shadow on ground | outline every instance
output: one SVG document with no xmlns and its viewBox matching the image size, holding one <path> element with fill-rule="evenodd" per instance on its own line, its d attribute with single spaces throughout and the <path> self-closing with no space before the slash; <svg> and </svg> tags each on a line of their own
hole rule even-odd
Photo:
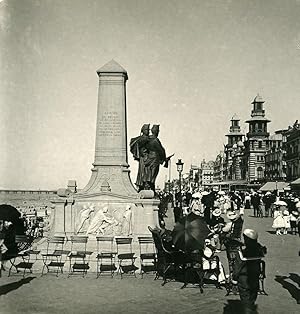
<svg viewBox="0 0 300 314">
<path fill-rule="evenodd" d="M 245 310 L 243 306 L 241 301 L 239 300 L 227 300 L 228 303 L 226 304 L 225 305 L 223 309 L 223 314 L 237 314 L 250 313 L 249 310 L 247 313 Z M 257 309 L 253 310 L 252 309 L 251 314 L 258 314 Z"/>
<path fill-rule="evenodd" d="M 299 287 L 300 282 L 300 278 L 298 274 L 292 273 L 291 272 L 289 276 L 275 276 L 275 278 L 274 280 L 281 284 L 284 289 L 288 290 L 290 294 L 297 302 L 297 304 L 300 304 L 300 290 L 297 286 L 293 284 L 294 283 L 298 285 Z M 290 281 L 294 282 L 292 284 Z"/>
<path fill-rule="evenodd" d="M 37 277 L 26 277 L 28 278 L 24 278 L 16 282 L 14 282 L 1 286 L 0 287 L 0 296 L 3 295 L 4 295 L 12 291 L 16 290 L 22 286 L 22 285 L 30 283 L 30 281 L 36 278 Z"/>
</svg>

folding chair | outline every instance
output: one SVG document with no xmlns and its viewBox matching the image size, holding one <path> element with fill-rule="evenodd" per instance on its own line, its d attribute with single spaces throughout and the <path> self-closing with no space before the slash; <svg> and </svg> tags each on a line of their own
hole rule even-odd
<svg viewBox="0 0 300 314">
<path fill-rule="evenodd" d="M 89 254 L 93 252 L 87 252 L 87 248 L 88 236 L 71 236 L 70 241 L 71 239 L 71 250 L 68 256 L 70 264 L 68 277 L 73 274 L 78 273 L 82 273 L 84 278 L 85 274 L 86 275 L 89 268 L 89 263 L 86 261 L 88 253 Z"/>
<path fill-rule="evenodd" d="M 115 264 L 115 256 L 117 253 L 113 251 L 114 238 L 112 237 L 97 236 L 96 238 L 97 242 L 97 278 L 99 277 L 101 273 L 106 272 L 110 272 L 111 277 L 113 277 L 114 273 L 117 269 L 116 265 Z"/>
<path fill-rule="evenodd" d="M 151 236 L 142 236 L 138 238 L 140 254 L 140 273 L 143 279 L 143 274 L 147 273 L 148 272 L 155 272 L 156 270 L 156 265 L 157 263 L 156 258 L 156 254 L 154 251 L 155 249 L 153 239 Z"/>
<path fill-rule="evenodd" d="M 186 275 L 185 271 L 187 263 L 187 259 L 189 259 L 187 255 L 181 251 L 171 251 L 166 248 L 163 241 L 159 230 L 153 229 L 148 225 L 148 228 L 152 235 L 155 246 L 156 252 L 156 260 L 157 258 L 156 267 L 156 273 L 155 280 L 162 276 L 163 280 L 162 287 L 169 281 L 175 280 L 182 272 Z"/>
<path fill-rule="evenodd" d="M 116 243 L 117 247 L 117 255 L 119 267 L 118 268 L 118 274 L 119 272 L 121 276 L 121 280 L 123 277 L 123 273 L 129 274 L 133 274 L 136 278 L 136 273 L 135 273 L 138 268 L 134 265 L 136 258 L 134 255 L 135 253 L 132 252 L 132 240 L 134 240 L 130 237 L 121 237 L 119 238 L 115 238 Z"/>
<path fill-rule="evenodd" d="M 32 268 L 34 263 L 31 259 L 31 255 L 30 253 L 32 242 L 32 238 L 25 235 L 16 235 L 15 237 L 15 241 L 17 248 L 17 252 L 13 255 L 8 257 L 11 264 L 9 271 L 8 276 L 10 276 L 12 272 L 12 269 L 15 268 L 17 274 L 20 270 L 21 268 L 23 271 L 23 277 L 25 277 L 26 270 L 32 273 Z M 18 261 L 21 257 L 21 261 L 18 262 Z"/>
<path fill-rule="evenodd" d="M 203 265 L 204 281 L 209 281 L 215 284 L 216 288 L 221 289 L 221 284 L 220 286 L 219 278 L 221 271 L 221 266 L 223 271 L 225 275 L 225 272 L 223 268 L 223 267 L 220 263 L 220 261 L 219 256 L 215 255 L 214 251 L 211 249 L 207 250 L 206 248 L 203 253 L 202 261 Z M 216 278 L 214 279 L 211 278 Z"/>
<path fill-rule="evenodd" d="M 65 236 L 55 236 L 53 237 L 48 239 L 47 242 L 47 248 L 46 253 L 42 253 L 43 267 L 42 272 L 42 276 L 44 275 L 44 271 L 45 267 L 47 271 L 46 273 L 51 272 L 55 272 L 57 277 L 59 272 L 63 274 L 63 268 L 65 263 L 66 262 L 62 260 L 63 254 L 64 254 L 68 255 L 69 251 L 64 251 L 63 249 L 65 240 Z M 55 271 L 51 271 L 52 267 Z"/>
</svg>

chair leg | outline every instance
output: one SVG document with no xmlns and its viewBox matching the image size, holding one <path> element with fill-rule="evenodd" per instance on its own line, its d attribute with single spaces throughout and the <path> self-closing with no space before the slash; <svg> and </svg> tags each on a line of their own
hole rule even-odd
<svg viewBox="0 0 300 314">
<path fill-rule="evenodd" d="M 163 274 L 163 278 L 164 282 L 163 280 L 162 286 L 164 286 L 167 282 L 166 274 L 169 269 L 170 269 L 171 265 L 169 265 L 164 269 Z"/>
</svg>

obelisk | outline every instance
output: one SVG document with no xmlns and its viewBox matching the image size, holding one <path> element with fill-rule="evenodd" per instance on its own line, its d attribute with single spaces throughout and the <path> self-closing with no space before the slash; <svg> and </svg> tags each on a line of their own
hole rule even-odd
<svg viewBox="0 0 300 314">
<path fill-rule="evenodd" d="M 91 194 L 105 192 L 126 196 L 132 196 L 138 194 L 133 186 L 129 176 L 127 146 L 127 128 L 126 105 L 126 82 L 128 78 L 126 70 L 115 61 L 111 60 L 97 71 L 99 78 L 98 104 L 97 111 L 96 131 L 95 154 L 91 178 L 86 186 L 81 193 L 86 193 Z"/>
<path fill-rule="evenodd" d="M 137 193 L 130 179 L 127 149 L 127 128 L 126 105 L 126 82 L 128 78 L 126 70 L 116 62 L 112 60 L 97 71 L 99 78 L 95 149 L 94 161 L 90 180 L 83 190 L 63 196 L 53 202 L 54 207 L 51 214 L 50 234 L 60 234 L 68 236 L 75 234 L 86 234 L 88 229 L 84 224 L 90 224 L 92 220 L 104 206 L 108 207 L 108 215 L 114 218 L 116 223 L 112 224 L 117 228 L 121 226 L 121 230 L 117 230 L 115 236 L 123 232 L 123 227 L 126 208 L 130 207 L 132 211 L 131 220 L 132 234 L 136 236 L 149 233 L 148 226 L 154 227 L 158 225 L 158 210 L 159 200 L 147 198 Z M 83 214 L 87 209 L 91 209 L 88 215 Z"/>
</svg>

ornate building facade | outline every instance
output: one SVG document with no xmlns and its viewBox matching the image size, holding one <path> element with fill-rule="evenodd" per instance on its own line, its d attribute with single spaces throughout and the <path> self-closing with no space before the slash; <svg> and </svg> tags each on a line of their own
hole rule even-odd
<svg viewBox="0 0 300 314">
<path fill-rule="evenodd" d="M 288 181 L 292 181 L 297 179 L 300 178 L 300 122 L 299 124 L 297 119 L 296 121 L 292 127 L 290 126 L 287 131 L 286 134 L 286 157 L 287 175 L 287 179 Z"/>
<path fill-rule="evenodd" d="M 260 95 L 257 95 L 252 102 L 253 106 L 251 113 L 251 118 L 245 122 L 249 124 L 249 130 L 247 134 L 246 140 L 244 143 L 245 148 L 244 149 L 243 160 L 241 163 L 241 171 L 242 179 L 246 179 L 249 183 L 256 182 L 263 182 L 265 179 L 265 155 L 268 149 L 269 134 L 267 126 L 270 121 L 265 116 L 265 111 L 263 107 L 265 102 Z"/>
<path fill-rule="evenodd" d="M 224 148 L 225 161 L 224 174 L 224 179 L 228 181 L 233 180 L 241 180 L 241 158 L 243 154 L 243 147 L 244 149 L 243 140 L 244 135 L 241 131 L 240 123 L 240 119 L 235 114 L 231 120 L 231 125 L 229 131 L 229 133 L 225 135 L 228 139 L 227 143 Z"/>
<path fill-rule="evenodd" d="M 286 154 L 285 150 L 286 142 L 286 130 L 278 130 L 274 134 L 270 136 L 267 142 L 267 151 L 265 155 L 265 176 L 266 180 L 271 181 L 286 181 L 286 163 L 285 158 Z"/>
</svg>

